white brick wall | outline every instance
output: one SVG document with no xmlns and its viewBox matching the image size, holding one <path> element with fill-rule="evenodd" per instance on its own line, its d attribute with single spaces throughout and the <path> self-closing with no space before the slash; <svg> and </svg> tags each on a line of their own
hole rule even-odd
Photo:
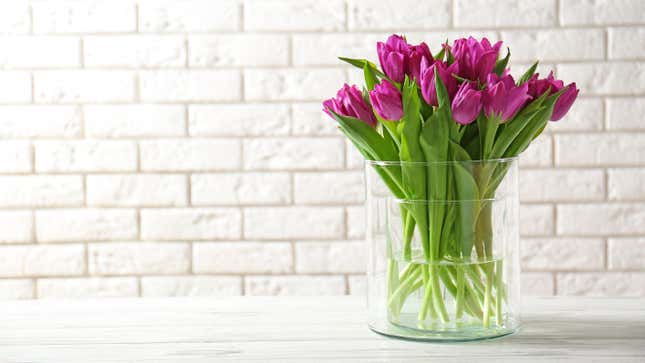
<svg viewBox="0 0 645 363">
<path fill-rule="evenodd" d="M 321 111 L 320 100 L 333 95 L 344 81 L 361 80 L 361 72 L 340 64 L 336 56 L 376 58 L 375 43 L 393 32 L 405 33 L 412 42 L 427 41 L 434 50 L 442 41 L 470 34 L 504 40 L 511 47 L 514 73 L 520 73 L 538 57 L 542 74 L 554 69 L 560 78 L 579 83 L 580 98 L 567 117 L 547 130 L 521 158 L 521 216 L 523 293 L 546 295 L 645 295 L 645 27 L 645 2 L 638 0 L 397 0 L 215 0 L 25 0 L 0 3 L 0 172 L 0 299 L 119 296 L 194 296 L 278 294 L 361 294 L 365 292 L 361 158 Z"/>
</svg>

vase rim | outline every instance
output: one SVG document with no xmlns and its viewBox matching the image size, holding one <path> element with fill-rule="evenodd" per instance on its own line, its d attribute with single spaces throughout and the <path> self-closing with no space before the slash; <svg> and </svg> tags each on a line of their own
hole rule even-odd
<svg viewBox="0 0 645 363">
<path fill-rule="evenodd" d="M 460 161 L 456 160 L 436 161 L 392 161 L 372 160 L 366 159 L 365 162 L 368 165 L 384 166 L 395 165 L 435 165 L 464 164 L 475 164 L 498 163 L 510 163 L 514 162 L 518 160 L 517 156 L 513 157 L 499 158 L 492 159 L 478 160 L 464 160 Z"/>
</svg>

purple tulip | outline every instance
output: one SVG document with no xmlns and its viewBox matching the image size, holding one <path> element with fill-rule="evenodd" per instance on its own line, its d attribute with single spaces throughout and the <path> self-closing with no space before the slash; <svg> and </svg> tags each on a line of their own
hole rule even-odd
<svg viewBox="0 0 645 363">
<path fill-rule="evenodd" d="M 463 82 L 456 94 L 451 106 L 453 117 L 457 123 L 464 125 L 472 123 L 477 117 L 482 107 L 482 92 L 477 90 L 470 82 Z"/>
<path fill-rule="evenodd" d="M 562 89 L 564 85 L 562 81 L 558 80 L 553 77 L 553 72 L 550 72 L 546 79 L 539 79 L 539 73 L 534 74 L 528 81 L 528 91 L 530 95 L 534 98 L 538 98 L 545 92 L 550 89 L 549 94 L 556 93 Z"/>
<path fill-rule="evenodd" d="M 576 99 L 579 92 L 579 89 L 576 88 L 575 82 L 568 85 L 566 90 L 560 95 L 554 106 L 554 109 L 550 119 L 552 121 L 557 121 L 564 117 Z"/>
<path fill-rule="evenodd" d="M 453 47 L 450 49 L 455 58 L 455 60 L 459 65 L 460 77 L 470 80 L 477 80 L 482 83 L 486 82 L 487 76 L 493 71 L 502 42 L 500 41 L 491 46 L 487 38 L 483 38 L 480 42 L 470 36 L 468 39 L 463 38 L 455 41 Z"/>
<path fill-rule="evenodd" d="M 412 79 L 418 81 L 420 74 L 423 62 L 432 63 L 433 59 L 429 47 L 423 42 L 418 45 L 409 45 L 404 37 L 397 35 L 391 35 L 385 43 L 377 42 L 377 51 L 381 67 L 386 75 L 394 81 L 400 83 L 404 81 L 405 75 L 407 75 Z"/>
<path fill-rule="evenodd" d="M 482 98 L 484 111 L 487 116 L 496 115 L 501 118 L 500 122 L 505 122 L 514 117 L 519 110 L 531 97 L 528 93 L 528 84 L 525 83 L 520 86 L 516 86 L 512 76 L 508 75 L 500 78 L 496 74 L 492 73 L 488 75 L 487 84 L 487 88 L 484 92 Z"/>
<path fill-rule="evenodd" d="M 363 99 L 361 91 L 354 85 L 350 86 L 346 84 L 337 92 L 336 97 L 327 100 L 323 102 L 323 111 L 325 112 L 333 118 L 333 116 L 330 111 L 332 111 L 340 115 L 353 117 L 361 120 L 373 127 L 377 125 L 377 120 L 367 102 Z"/>
<path fill-rule="evenodd" d="M 445 86 L 449 97 L 452 99 L 458 89 L 457 79 L 452 75 L 458 73 L 458 65 L 456 62 L 449 66 L 446 66 L 442 61 L 436 61 L 431 65 L 426 67 L 425 61 L 422 67 L 421 74 L 419 80 L 422 96 L 427 103 L 432 106 L 437 106 L 438 103 L 435 86 L 435 79 L 434 75 L 435 69 L 438 69 L 440 79 L 441 79 Z"/>
<path fill-rule="evenodd" d="M 426 43 L 423 42 L 416 46 L 410 46 L 410 53 L 409 51 L 406 73 L 414 80 L 418 82 L 422 68 L 426 64 L 432 64 L 434 60 L 429 48 Z"/>
<path fill-rule="evenodd" d="M 403 115 L 402 96 L 401 92 L 387 80 L 383 80 L 380 84 L 376 84 L 373 90 L 369 94 L 372 105 L 377 114 L 385 120 L 393 121 L 397 121 L 401 119 Z"/>
<path fill-rule="evenodd" d="M 402 36 L 396 35 L 392 35 L 387 39 L 386 43 L 380 42 L 377 43 L 377 51 L 381 67 L 387 76 L 396 82 L 400 83 L 404 81 L 405 73 L 407 66 L 408 57 L 410 52 L 410 47 Z"/>
</svg>

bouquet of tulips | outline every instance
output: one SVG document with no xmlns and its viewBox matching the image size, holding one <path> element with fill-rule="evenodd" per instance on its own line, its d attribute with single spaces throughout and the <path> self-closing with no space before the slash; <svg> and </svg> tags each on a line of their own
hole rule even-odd
<svg viewBox="0 0 645 363">
<path fill-rule="evenodd" d="M 334 97 L 323 102 L 324 111 L 337 121 L 339 128 L 367 160 L 398 162 L 384 167 L 373 164 L 384 183 L 398 200 L 429 202 L 401 204 L 403 243 L 400 259 L 392 258 L 388 267 L 388 303 L 390 312 L 395 318 L 408 295 L 424 287 L 423 302 L 419 310 L 419 321 L 423 321 L 428 313 L 444 322 L 449 319 L 439 287 L 441 283 L 454 296 L 458 318 L 464 313 L 481 320 L 484 327 L 489 326 L 491 315 L 501 319 L 501 304 L 505 297 L 505 289 L 499 277 L 501 261 L 489 268 L 476 267 L 444 272 L 433 270 L 439 261 L 487 261 L 492 258 L 493 240 L 490 203 L 507 171 L 504 163 L 486 163 L 486 161 L 517 157 L 545 128 L 549 120 L 558 122 L 568 111 L 579 93 L 574 82 L 566 86 L 551 73 L 545 79 L 536 74 L 537 62 L 517 79 L 510 75 L 508 66 L 510 49 L 503 57 L 499 55 L 502 42 L 492 44 L 485 38 L 479 41 L 471 37 L 444 44 L 434 55 L 425 43 L 410 45 L 403 36 L 391 35 L 385 43 L 379 42 L 377 48 L 380 67 L 365 59 L 339 58 L 364 72 L 365 84 L 363 89 L 345 84 Z M 478 202 L 449 205 L 432 201 L 464 200 Z M 421 248 L 411 248 L 414 234 L 419 236 Z M 450 168 L 447 162 L 465 161 Z M 401 270 L 396 264 L 401 262 L 409 264 Z M 480 164 L 467 164 L 476 160 Z"/>
</svg>

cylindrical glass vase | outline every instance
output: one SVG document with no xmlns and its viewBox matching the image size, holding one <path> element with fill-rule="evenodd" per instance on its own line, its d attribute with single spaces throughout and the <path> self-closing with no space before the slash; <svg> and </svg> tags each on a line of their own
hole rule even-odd
<svg viewBox="0 0 645 363">
<path fill-rule="evenodd" d="M 385 335 L 407 339 L 424 340 L 460 341 L 486 339 L 511 334 L 518 329 L 520 322 L 518 169 L 516 158 L 480 161 L 428 162 L 391 162 L 367 161 L 365 166 L 367 227 L 366 236 L 369 250 L 367 267 L 369 325 L 372 330 Z"/>
</svg>

